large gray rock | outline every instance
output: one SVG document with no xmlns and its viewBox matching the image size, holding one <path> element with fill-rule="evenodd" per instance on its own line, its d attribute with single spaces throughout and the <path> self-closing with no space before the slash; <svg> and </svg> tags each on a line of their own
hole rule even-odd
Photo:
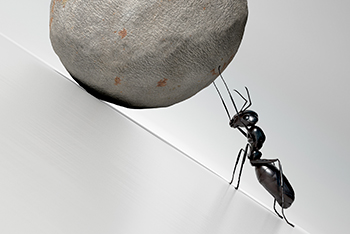
<svg viewBox="0 0 350 234">
<path fill-rule="evenodd" d="M 93 0 L 51 0 L 50 37 L 53 48 L 68 71 L 77 82 L 89 92 L 99 98 L 123 106 L 135 108 L 145 108 L 169 106 L 189 98 L 208 85 L 218 76 L 218 65 L 223 69 L 231 62 L 237 51 L 243 35 L 248 13 L 246 0 Z"/>
</svg>

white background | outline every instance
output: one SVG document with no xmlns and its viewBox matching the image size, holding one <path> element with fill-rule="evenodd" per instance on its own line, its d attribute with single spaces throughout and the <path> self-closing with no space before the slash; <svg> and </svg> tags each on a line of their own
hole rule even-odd
<svg viewBox="0 0 350 234">
<path fill-rule="evenodd" d="M 348 63 L 350 34 L 348 27 L 350 17 L 347 11 L 349 4 L 345 1 L 265 1 L 249 1 L 249 18 L 242 44 L 234 60 L 223 74 L 231 88 L 243 91 L 245 86 L 249 87 L 253 102 L 252 108 L 259 113 L 260 119 L 258 124 L 265 132 L 267 139 L 262 150 L 264 158 L 278 158 L 282 161 L 285 173 L 296 191 L 296 201 L 286 213 L 290 220 L 312 233 L 346 233 L 350 194 L 349 183 L 348 133 L 350 129 L 347 116 L 350 116 L 348 83 L 346 77 L 350 71 Z M 130 110 L 118 107 L 117 108 L 229 181 L 237 151 L 247 143 L 240 133 L 228 127 L 227 116 L 213 87 L 209 86 L 191 99 L 168 108 L 149 110 Z M 48 25 L 49 19 L 49 0 L 4 2 L 0 9 L 0 32 L 10 38 L 60 72 L 68 76 L 51 47 L 49 39 Z M 272 206 L 272 199 L 256 180 L 254 170 L 246 163 L 240 188 L 269 207 Z"/>
</svg>

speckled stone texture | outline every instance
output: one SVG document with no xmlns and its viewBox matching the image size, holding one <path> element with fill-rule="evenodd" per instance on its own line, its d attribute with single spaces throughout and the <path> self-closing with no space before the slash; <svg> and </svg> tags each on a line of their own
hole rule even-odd
<svg viewBox="0 0 350 234">
<path fill-rule="evenodd" d="M 93 0 L 52 0 L 50 8 L 50 37 L 53 48 L 68 71 L 76 81 L 90 93 L 98 98 L 120 105 L 132 108 L 152 108 L 169 106 L 182 101 L 192 96 L 210 84 L 218 75 L 218 66 L 225 68 L 235 56 L 242 39 L 248 13 L 246 0 Z"/>
</svg>

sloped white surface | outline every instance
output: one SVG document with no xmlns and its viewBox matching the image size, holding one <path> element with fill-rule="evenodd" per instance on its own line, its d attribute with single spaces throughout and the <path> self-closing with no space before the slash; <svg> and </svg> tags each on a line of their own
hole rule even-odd
<svg viewBox="0 0 350 234">
<path fill-rule="evenodd" d="M 260 114 L 259 126 L 265 131 L 267 138 L 262 151 L 265 158 L 279 158 L 283 164 L 284 171 L 296 191 L 296 201 L 287 212 L 288 218 L 313 234 L 348 233 L 348 218 L 350 190 L 347 186 L 350 182 L 348 146 L 350 123 L 347 119 L 350 114 L 350 99 L 349 84 L 350 62 L 349 1 L 311 1 L 249 1 L 249 17 L 243 41 L 238 53 L 234 60 L 223 74 L 230 88 L 244 91 L 244 85 L 250 89 L 253 101 L 253 109 Z M 239 148 L 245 146 L 246 140 L 240 133 L 228 127 L 226 114 L 212 85 L 188 100 L 169 108 L 150 110 L 133 110 L 117 107 L 121 111 L 183 151 L 227 180 L 230 179 L 233 164 Z M 49 26 L 50 0 L 27 1 L 23 0 L 4 1 L 0 8 L 0 33 L 4 34 L 62 74 L 69 76 L 52 49 L 49 38 Z M 241 189 L 271 210 L 271 197 L 256 180 L 253 168 L 248 165 L 244 168 Z M 0 45 L 0 52 L 5 53 L 5 45 Z M 0 64 L 1 71 L 4 64 Z"/>
<path fill-rule="evenodd" d="M 12 234 L 17 233 L 85 233 L 129 233 L 177 233 L 202 234 L 247 233 L 251 234 L 307 233 L 298 227 L 292 228 L 270 211 L 239 191 L 234 190 L 227 182 L 112 108 L 92 97 L 70 81 L 61 76 L 0 35 L 0 43 L 3 49 L 0 55 L 0 109 L 0 233 Z"/>
</svg>

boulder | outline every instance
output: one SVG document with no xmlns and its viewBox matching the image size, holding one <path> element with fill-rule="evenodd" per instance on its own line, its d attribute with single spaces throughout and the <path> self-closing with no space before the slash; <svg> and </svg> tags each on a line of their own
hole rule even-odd
<svg viewBox="0 0 350 234">
<path fill-rule="evenodd" d="M 91 94 L 100 99 L 119 105 L 131 108 L 148 108 L 165 107 L 182 101 L 192 96 L 213 82 L 218 75 L 218 65 L 223 71 L 234 57 L 240 45 L 243 35 L 248 13 L 246 0 L 218 0 L 214 1 L 206 0 L 52 0 L 50 8 L 50 38 L 54 50 L 67 70 L 76 81 Z"/>
</svg>

